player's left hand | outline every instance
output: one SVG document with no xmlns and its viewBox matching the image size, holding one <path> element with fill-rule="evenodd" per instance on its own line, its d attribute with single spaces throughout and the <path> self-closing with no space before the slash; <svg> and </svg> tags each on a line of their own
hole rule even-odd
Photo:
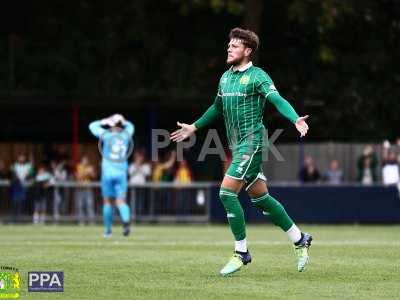
<svg viewBox="0 0 400 300">
<path fill-rule="evenodd" d="M 306 122 L 305 121 L 309 116 L 310 115 L 305 115 L 307 116 L 300 117 L 296 120 L 295 124 L 296 128 L 300 133 L 300 137 L 302 137 L 306 135 L 308 131 L 309 128 Z"/>
</svg>

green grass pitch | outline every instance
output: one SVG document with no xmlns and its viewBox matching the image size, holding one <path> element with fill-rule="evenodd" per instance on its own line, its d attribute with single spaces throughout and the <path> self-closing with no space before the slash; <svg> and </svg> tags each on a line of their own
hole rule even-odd
<svg viewBox="0 0 400 300">
<path fill-rule="evenodd" d="M 0 229 L 0 265 L 18 267 L 22 278 L 21 299 L 175 299 L 384 299 L 400 299 L 400 226 L 334 226 L 302 225 L 302 229 L 313 234 L 314 240 L 311 250 L 311 262 L 306 273 L 297 273 L 294 252 L 285 235 L 277 228 L 267 225 L 250 225 L 247 230 L 250 250 L 253 256 L 253 262 L 232 276 L 225 278 L 219 276 L 219 271 L 233 251 L 231 236 L 228 226 L 208 225 L 176 225 L 134 226 L 133 233 L 129 238 L 121 237 L 121 227 L 115 225 L 113 238 L 105 239 L 101 236 L 102 227 L 54 226 L 33 226 L 29 225 L 13 226 L 2 225 Z M 63 270 L 65 279 L 63 293 L 27 293 L 28 271 Z"/>
</svg>

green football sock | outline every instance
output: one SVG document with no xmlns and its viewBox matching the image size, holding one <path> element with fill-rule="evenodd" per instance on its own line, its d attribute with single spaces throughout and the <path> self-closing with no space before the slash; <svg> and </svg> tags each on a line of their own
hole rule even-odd
<svg viewBox="0 0 400 300">
<path fill-rule="evenodd" d="M 228 222 L 229 222 L 231 230 L 234 236 L 236 241 L 244 240 L 246 237 L 245 223 L 243 210 L 240 203 L 236 193 L 228 189 L 222 188 L 221 187 L 219 195 L 223 205 L 227 213 Z"/>
<path fill-rule="evenodd" d="M 289 230 L 294 223 L 293 222 L 286 212 L 283 206 L 274 198 L 267 193 L 257 198 L 251 199 L 252 203 L 257 207 L 261 209 L 264 213 L 270 216 L 271 221 L 285 231 L 285 232 Z"/>
</svg>

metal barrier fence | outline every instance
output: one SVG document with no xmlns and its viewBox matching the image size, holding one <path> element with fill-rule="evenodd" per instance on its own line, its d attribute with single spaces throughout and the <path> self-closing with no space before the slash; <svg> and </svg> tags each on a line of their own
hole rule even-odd
<svg viewBox="0 0 400 300">
<path fill-rule="evenodd" d="M 316 223 L 400 223 L 400 202 L 399 191 L 396 186 L 386 186 L 379 184 L 364 186 L 357 184 L 330 185 L 318 184 L 273 183 L 269 186 L 269 190 L 282 204 L 288 212 L 297 222 Z M 132 209 L 132 219 L 136 222 L 215 222 L 226 223 L 226 213 L 218 196 L 219 184 L 214 182 L 183 184 L 168 183 L 150 183 L 130 186 L 127 201 Z M 99 183 L 80 184 L 75 182 L 64 182 L 52 186 L 46 198 L 46 223 L 70 222 L 87 223 L 101 222 L 102 202 Z M 23 201 L 18 202 L 13 195 L 13 189 L 9 182 L 2 181 L 0 185 L 0 222 L 32 222 L 36 194 L 33 186 L 28 186 Z M 252 205 L 246 193 L 242 191 L 239 198 L 245 212 L 246 222 L 268 222 L 268 218 Z"/>
<path fill-rule="evenodd" d="M 211 182 L 184 184 L 170 183 L 147 183 L 139 185 L 129 185 L 127 201 L 131 208 L 133 220 L 139 222 L 208 222 L 210 217 L 211 188 L 216 184 Z M 74 182 L 61 182 L 53 185 L 46 190 L 45 198 L 46 222 L 69 222 L 92 223 L 101 221 L 102 201 L 99 182 L 82 183 Z M 24 195 L 17 197 L 12 185 L 9 181 L 0 181 L 0 222 L 32 222 L 35 204 L 38 200 L 38 196 L 33 185 L 28 183 L 24 190 Z"/>
</svg>

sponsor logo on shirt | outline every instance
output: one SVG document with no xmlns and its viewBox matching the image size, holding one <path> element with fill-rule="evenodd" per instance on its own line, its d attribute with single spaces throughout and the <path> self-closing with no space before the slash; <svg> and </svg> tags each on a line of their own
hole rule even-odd
<svg viewBox="0 0 400 300">
<path fill-rule="evenodd" d="M 226 93 L 222 92 L 222 96 L 247 96 L 247 95 L 246 93 L 236 92 L 232 92 Z"/>
<path fill-rule="evenodd" d="M 240 80 L 240 84 L 245 85 L 247 85 L 248 84 L 250 79 L 249 75 L 243 75 Z"/>
<path fill-rule="evenodd" d="M 270 90 L 275 90 L 276 91 L 277 90 L 274 84 L 271 84 L 269 87 Z"/>
</svg>

